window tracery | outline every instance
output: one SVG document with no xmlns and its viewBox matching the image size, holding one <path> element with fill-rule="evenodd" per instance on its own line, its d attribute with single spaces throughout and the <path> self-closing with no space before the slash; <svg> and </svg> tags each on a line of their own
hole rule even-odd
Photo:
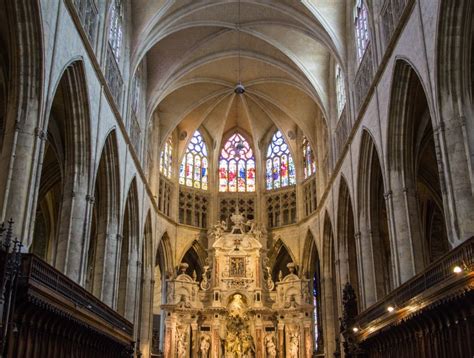
<svg viewBox="0 0 474 358">
<path fill-rule="evenodd" d="M 167 140 L 161 152 L 160 157 L 160 171 L 165 177 L 170 178 L 171 178 L 172 174 L 172 159 L 173 143 L 171 135 Z"/>
<path fill-rule="evenodd" d="M 123 4 L 122 0 L 113 0 L 111 8 L 110 20 L 109 35 L 109 43 L 116 60 L 118 63 L 120 60 L 121 50 L 123 38 Z"/>
<path fill-rule="evenodd" d="M 338 119 L 341 115 L 341 114 L 344 109 L 346 102 L 345 86 L 344 79 L 344 74 L 340 65 L 336 64 L 335 72 L 336 88 L 337 113 Z"/>
<path fill-rule="evenodd" d="M 208 190 L 208 156 L 207 147 L 201 134 L 198 130 L 196 130 L 188 145 L 186 152 L 179 169 L 179 184 L 204 190 Z"/>
<path fill-rule="evenodd" d="M 219 160 L 219 192 L 255 192 L 255 157 L 248 141 L 239 133 L 234 133 L 227 141 L 222 148 Z"/>
<path fill-rule="evenodd" d="M 355 32 L 357 53 L 357 57 L 360 62 L 367 48 L 369 41 L 369 31 L 368 14 L 367 7 L 364 0 L 357 0 L 355 6 L 354 10 Z"/>
<path fill-rule="evenodd" d="M 278 130 L 273 136 L 271 142 L 268 147 L 266 165 L 266 186 L 267 190 L 282 188 L 296 184 L 294 161 L 289 150 L 289 148 L 280 130 Z"/>
<path fill-rule="evenodd" d="M 315 160 L 314 153 L 308 140 L 305 135 L 304 137 L 303 135 L 303 141 L 302 148 L 303 146 L 304 174 L 304 178 L 306 179 L 312 176 L 316 171 L 316 164 Z"/>
</svg>

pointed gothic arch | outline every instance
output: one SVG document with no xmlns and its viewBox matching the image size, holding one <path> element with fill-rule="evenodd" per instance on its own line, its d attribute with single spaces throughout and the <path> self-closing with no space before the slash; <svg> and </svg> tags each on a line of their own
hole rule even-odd
<svg viewBox="0 0 474 358">
<path fill-rule="evenodd" d="M 89 176 L 91 157 L 89 106 L 83 61 L 75 61 L 66 67 L 58 83 L 48 118 L 48 134 L 45 146 L 36 215 L 38 222 L 34 232 L 32 249 L 75 280 L 80 280 L 82 259 L 78 252 L 83 252 L 82 243 L 86 234 L 86 200 L 89 188 Z"/>
<path fill-rule="evenodd" d="M 389 116 L 388 130 L 390 134 L 388 138 L 388 165 L 391 176 L 391 187 L 393 194 L 394 217 L 398 224 L 396 234 L 397 242 L 401 243 L 406 242 L 405 246 L 411 246 L 413 253 L 412 261 L 416 272 L 420 272 L 424 267 L 448 251 L 450 247 L 447 232 L 437 154 L 439 150 L 438 143 L 434 135 L 432 118 L 426 95 L 420 79 L 411 65 L 402 59 L 396 61 Z"/>
<path fill-rule="evenodd" d="M 439 155 L 442 159 L 443 166 L 441 172 L 443 179 L 447 183 L 444 194 L 447 207 L 451 209 L 452 215 L 446 217 L 449 236 L 451 243 L 455 246 L 474 235 L 474 198 L 474 184 L 472 180 L 474 176 L 474 167 L 471 162 L 474 155 L 474 104 L 474 20 L 472 15 L 474 11 L 474 2 L 467 0 L 441 0 L 439 8 L 435 72 L 436 99 L 439 104 L 439 117 L 437 125 L 433 125 L 435 136 L 440 145 Z"/>
<path fill-rule="evenodd" d="M 152 312 L 153 306 L 153 285 L 154 281 L 153 258 L 153 231 L 151 215 L 151 210 L 149 210 L 147 214 L 143 231 L 142 251 L 141 260 L 142 263 L 140 277 L 140 291 L 139 320 L 139 326 L 138 337 L 140 344 L 139 348 L 141 353 L 144 355 L 150 355 L 150 341 L 152 338 L 153 316 Z"/>
<path fill-rule="evenodd" d="M 393 267 L 387 208 L 385 198 L 385 185 L 378 153 L 374 142 L 368 131 L 364 130 L 362 136 L 358 179 L 359 217 L 359 224 L 361 228 L 361 248 L 364 271 L 365 301 L 367 305 L 381 299 L 394 288 L 394 271 Z"/>
<path fill-rule="evenodd" d="M 338 284 L 336 267 L 335 244 L 333 226 L 328 212 L 326 211 L 324 215 L 323 228 L 323 254 L 322 277 L 323 282 L 322 289 L 322 300 L 324 325 L 322 341 L 325 352 L 334 352 L 336 348 L 336 343 L 340 341 L 338 338 L 339 334 L 336 328 L 339 316 L 338 309 L 338 293 L 337 284 Z"/>
<path fill-rule="evenodd" d="M 137 290 L 138 275 L 136 262 L 138 261 L 139 228 L 138 193 L 136 179 L 134 177 L 129 188 L 124 211 L 120 252 L 119 275 L 117 299 L 117 311 L 133 322 L 135 315 L 135 309 Z"/>
<path fill-rule="evenodd" d="M 314 307 L 313 316 L 313 340 L 314 338 L 313 346 L 315 352 L 323 354 L 324 352 L 322 310 L 322 292 L 321 288 L 322 282 L 322 276 L 320 256 L 316 244 L 315 239 L 310 229 L 308 229 L 305 240 L 301 267 L 306 278 L 309 279 L 309 288 L 311 292 L 312 302 Z"/>
<path fill-rule="evenodd" d="M 272 278 L 274 282 L 279 281 L 279 273 L 281 270 L 283 277 L 284 277 L 290 273 L 287 267 L 287 264 L 292 262 L 296 264 L 296 260 L 291 251 L 286 245 L 280 237 L 271 249 L 268 254 L 269 260 L 269 265 L 272 269 Z M 296 268 L 296 272 L 299 272 L 298 268 Z"/>
<path fill-rule="evenodd" d="M 192 277 L 195 271 L 196 273 L 197 281 L 200 281 L 202 277 L 203 268 L 206 263 L 207 253 L 204 247 L 195 239 L 190 246 L 185 252 L 181 260 L 182 263 L 186 263 L 189 265 L 185 273 Z"/>
<path fill-rule="evenodd" d="M 338 248 L 341 276 L 341 284 L 344 285 L 347 281 L 351 284 L 358 298 L 360 297 L 359 286 L 359 270 L 356 238 L 353 209 L 352 201 L 348 185 L 343 175 L 341 176 L 339 190 L 337 225 Z"/>
</svg>

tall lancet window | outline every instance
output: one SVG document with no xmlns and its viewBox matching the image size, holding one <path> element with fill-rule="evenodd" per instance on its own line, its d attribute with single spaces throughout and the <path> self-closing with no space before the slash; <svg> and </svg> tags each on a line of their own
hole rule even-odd
<svg viewBox="0 0 474 358">
<path fill-rule="evenodd" d="M 109 43 L 116 60 L 118 63 L 120 60 L 121 50 L 123 38 L 123 4 L 122 0 L 113 0 L 111 7 L 110 21 L 109 30 Z"/>
<path fill-rule="evenodd" d="M 303 151 L 304 169 L 304 178 L 306 179 L 312 176 L 316 171 L 316 165 L 314 153 L 312 150 L 311 146 L 307 138 L 304 135 L 303 139 L 303 143 L 302 147 Z"/>
<path fill-rule="evenodd" d="M 200 132 L 196 130 L 188 145 L 185 155 L 180 166 L 179 175 L 179 182 L 180 184 L 199 189 L 208 190 L 208 154 L 206 145 Z"/>
<path fill-rule="evenodd" d="M 173 143 L 172 138 L 173 137 L 169 136 L 161 152 L 160 157 L 160 172 L 165 176 L 170 179 L 172 175 L 172 161 Z"/>
<path fill-rule="evenodd" d="M 356 0 L 354 11 L 355 35 L 356 41 L 357 57 L 359 61 L 361 61 L 366 50 L 369 42 L 369 29 L 368 14 L 367 7 L 364 0 Z"/>
<path fill-rule="evenodd" d="M 281 188 L 296 184 L 294 161 L 290 153 L 289 148 L 281 132 L 278 130 L 273 136 L 271 142 L 268 147 L 266 165 L 266 186 L 268 190 Z"/>
<path fill-rule="evenodd" d="M 219 192 L 255 192 L 255 157 L 248 141 L 239 133 L 235 133 L 226 141 L 221 151 L 219 161 Z"/>
<path fill-rule="evenodd" d="M 344 109 L 346 102 L 345 87 L 344 78 L 344 74 L 339 64 L 337 64 L 335 70 L 336 91 L 337 109 L 337 113 L 338 119 Z"/>
</svg>

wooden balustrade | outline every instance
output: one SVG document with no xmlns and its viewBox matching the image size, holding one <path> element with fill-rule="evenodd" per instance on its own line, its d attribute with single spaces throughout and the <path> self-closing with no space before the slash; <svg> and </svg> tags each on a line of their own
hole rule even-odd
<svg viewBox="0 0 474 358">
<path fill-rule="evenodd" d="M 453 271 L 454 266 L 458 265 L 473 268 L 474 266 L 474 238 L 471 238 L 444 256 L 431 264 L 422 272 L 400 286 L 375 304 L 370 307 L 357 316 L 356 320 L 358 325 L 362 327 L 369 324 L 387 313 L 386 309 L 387 305 L 394 305 L 398 307 L 403 307 L 409 300 L 443 282 L 451 280 L 457 276 Z"/>
<path fill-rule="evenodd" d="M 119 357 L 131 357 L 133 353 L 133 324 L 76 283 L 45 262 L 32 254 L 23 254 L 16 296 L 12 322 L 15 328 L 10 331 L 8 339 L 8 352 L 7 357 L 27 357 L 29 353 L 33 351 L 38 352 L 36 356 L 60 357 L 81 356 L 106 358 Z"/>
</svg>

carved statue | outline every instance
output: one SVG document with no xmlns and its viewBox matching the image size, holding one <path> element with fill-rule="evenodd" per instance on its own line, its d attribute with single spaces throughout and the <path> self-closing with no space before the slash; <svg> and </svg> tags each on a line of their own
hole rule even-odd
<svg viewBox="0 0 474 358">
<path fill-rule="evenodd" d="M 280 283 L 283 279 L 283 274 L 281 270 L 280 270 L 278 274 L 278 279 Z"/>
<path fill-rule="evenodd" d="M 246 221 L 244 215 L 237 211 L 237 212 L 231 215 L 231 220 L 233 224 L 231 230 L 231 234 L 233 234 L 237 231 L 240 231 L 241 234 L 243 234 L 247 231 L 245 231 Z"/>
<path fill-rule="evenodd" d="M 270 334 L 265 337 L 265 342 L 267 357 L 270 358 L 275 358 L 277 354 L 275 339 L 273 334 Z"/>
<path fill-rule="evenodd" d="M 210 337 L 207 335 L 203 335 L 202 337 L 201 335 L 200 348 L 200 352 L 201 358 L 208 358 L 209 351 L 210 347 Z"/>
<path fill-rule="evenodd" d="M 263 237 L 265 234 L 265 229 L 263 225 L 256 222 L 254 221 L 256 220 L 249 220 L 244 224 L 249 227 L 249 231 L 248 232 L 254 236 L 258 241 L 261 241 Z"/>
<path fill-rule="evenodd" d="M 187 353 L 187 335 L 185 331 L 183 330 L 184 331 L 177 330 L 177 357 L 180 358 L 185 358 Z"/>
<path fill-rule="evenodd" d="M 209 278 L 210 270 L 209 265 L 205 265 L 203 268 L 202 279 L 200 284 L 200 288 L 205 291 L 209 289 L 210 287 L 210 283 Z"/>
<path fill-rule="evenodd" d="M 241 357 L 247 357 L 249 358 L 254 356 L 255 351 L 255 347 L 254 343 L 253 338 L 247 331 L 246 333 L 242 334 L 241 343 L 242 341 L 242 350 L 243 356 Z"/>
<path fill-rule="evenodd" d="M 297 332 L 293 332 L 290 336 L 289 351 L 289 358 L 298 358 L 299 342 L 299 335 Z"/>
<path fill-rule="evenodd" d="M 227 229 L 227 225 L 225 221 L 221 221 L 214 225 L 210 230 L 210 231 L 209 235 L 214 237 L 216 240 L 220 238 Z"/>
<path fill-rule="evenodd" d="M 229 305 L 229 314 L 231 317 L 235 317 L 240 316 L 240 317 L 244 316 L 245 312 L 245 304 L 242 298 L 242 295 L 238 294 L 235 294 L 230 304 Z"/>
<path fill-rule="evenodd" d="M 179 307 L 182 308 L 190 308 L 191 306 L 188 295 L 184 294 L 181 294 L 179 303 L 178 304 Z"/>
<path fill-rule="evenodd" d="M 275 285 L 275 284 L 272 278 L 271 269 L 269 265 L 269 259 L 266 257 L 264 260 L 264 270 L 266 277 L 266 286 L 269 291 L 271 291 L 274 289 Z"/>
<path fill-rule="evenodd" d="M 354 320 L 357 315 L 357 300 L 355 292 L 351 284 L 348 282 L 344 285 L 342 296 L 343 316 L 341 321 L 341 325 L 340 329 L 341 333 L 343 333 L 348 330 L 353 323 Z"/>
</svg>

